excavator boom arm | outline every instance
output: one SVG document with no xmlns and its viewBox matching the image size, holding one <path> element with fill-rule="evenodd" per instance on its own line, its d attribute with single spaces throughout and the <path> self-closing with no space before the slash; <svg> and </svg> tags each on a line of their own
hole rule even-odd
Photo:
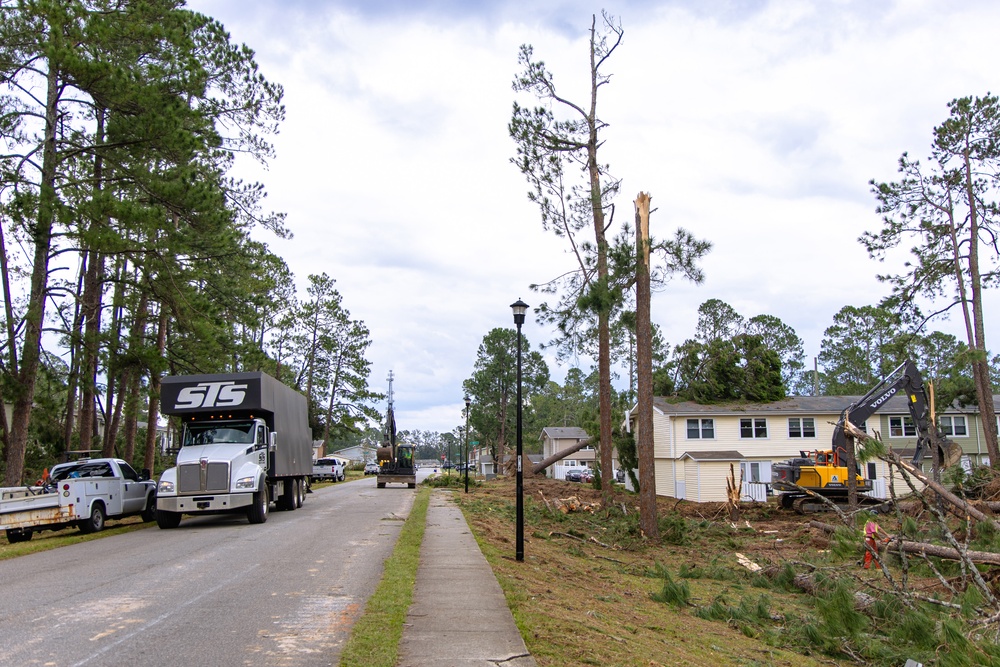
<svg viewBox="0 0 1000 667">
<path fill-rule="evenodd" d="M 857 426 L 862 426 L 867 419 L 881 408 L 887 401 L 903 389 L 907 396 L 907 406 L 916 429 L 917 443 L 913 459 L 914 466 L 919 461 L 925 448 L 929 445 L 933 428 L 930 419 L 929 403 L 921 374 L 913 362 L 908 360 L 901 364 L 884 378 L 860 399 L 846 408 L 834 430 L 833 445 L 835 451 L 842 452 L 846 451 L 846 438 L 843 424 L 848 421 Z"/>
</svg>

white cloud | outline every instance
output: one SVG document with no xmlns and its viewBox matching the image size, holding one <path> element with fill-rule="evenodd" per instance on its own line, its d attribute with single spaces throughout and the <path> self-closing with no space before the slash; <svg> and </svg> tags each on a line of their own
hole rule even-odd
<svg viewBox="0 0 1000 667">
<path fill-rule="evenodd" d="M 288 263 L 302 289 L 309 273 L 325 272 L 337 279 L 346 307 L 372 330 L 373 386 L 394 369 L 399 428 L 449 431 L 460 423 L 462 381 L 471 374 L 478 343 L 491 328 L 513 326 L 508 304 L 520 297 L 534 306 L 542 300 L 526 286 L 549 279 L 569 264 L 561 241 L 543 231 L 522 178 L 508 161 L 514 148 L 507 134 L 518 45 L 531 42 L 569 98 L 584 99 L 588 93 L 586 51 L 590 17 L 573 3 L 459 2 L 400 3 L 196 0 L 188 6 L 218 18 L 238 40 L 256 49 L 263 74 L 285 86 L 288 117 L 277 140 L 278 157 L 259 178 L 267 187 L 271 207 L 288 212 L 293 241 L 268 241 Z M 700 287 L 677 281 L 654 298 L 654 318 L 674 344 L 693 334 L 699 304 L 710 298 L 724 299 L 746 317 L 766 313 L 784 319 L 805 341 L 808 356 L 817 355 L 823 331 L 841 306 L 874 304 L 887 292 L 874 275 L 894 269 L 870 261 L 856 237 L 879 224 L 867 181 L 893 179 L 899 153 L 926 154 L 933 126 L 947 118 L 946 102 L 957 96 L 986 93 L 994 82 L 990 47 L 1000 8 L 990 3 L 846 2 L 610 2 L 609 10 L 622 18 L 626 40 L 606 65 L 613 81 L 601 90 L 599 113 L 610 125 L 602 158 L 624 182 L 617 215 L 631 218 L 631 201 L 640 189 L 653 193 L 653 234 L 668 237 L 679 225 L 714 243 Z M 534 347 L 552 336 L 529 318 L 524 330 Z M 549 356 L 555 378 L 564 376 Z"/>
</svg>

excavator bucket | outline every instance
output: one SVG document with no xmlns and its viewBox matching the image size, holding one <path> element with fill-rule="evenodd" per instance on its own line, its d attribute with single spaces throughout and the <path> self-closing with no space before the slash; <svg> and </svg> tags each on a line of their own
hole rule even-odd
<svg viewBox="0 0 1000 667">
<path fill-rule="evenodd" d="M 940 467 L 947 468 L 957 464 L 963 455 L 963 451 L 960 445 L 947 438 L 941 438 L 938 442 Z"/>
</svg>

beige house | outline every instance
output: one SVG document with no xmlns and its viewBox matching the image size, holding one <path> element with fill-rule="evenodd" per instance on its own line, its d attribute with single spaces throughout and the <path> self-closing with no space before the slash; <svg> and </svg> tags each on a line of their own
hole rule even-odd
<svg viewBox="0 0 1000 667">
<path fill-rule="evenodd" d="M 545 427 L 541 433 L 542 447 L 542 459 L 547 458 L 585 440 L 590 437 L 584 429 L 577 427 Z M 587 446 L 548 467 L 545 472 L 547 478 L 564 479 L 567 471 L 584 467 L 594 469 L 596 452 L 594 446 Z"/>
<path fill-rule="evenodd" d="M 731 463 L 738 481 L 769 486 L 772 464 L 800 455 L 800 451 L 831 449 L 834 427 L 843 410 L 859 398 L 855 396 L 793 397 L 775 403 L 707 405 L 690 402 L 672 402 L 660 397 L 654 398 L 654 455 L 657 495 L 700 501 L 725 501 L 726 481 Z M 906 458 L 912 457 L 916 433 L 903 396 L 894 396 L 863 425 L 868 434 L 878 431 L 886 445 Z M 988 462 L 977 411 L 974 406 L 946 410 L 939 420 L 942 431 L 963 448 L 962 465 L 967 468 Z M 861 476 L 875 481 L 876 492 L 884 493 L 888 467 L 882 460 L 861 465 Z M 628 416 L 626 428 L 634 429 L 635 409 Z M 930 470 L 930 452 L 924 452 L 923 469 Z M 896 488 L 905 493 L 905 484 L 899 479 Z"/>
</svg>

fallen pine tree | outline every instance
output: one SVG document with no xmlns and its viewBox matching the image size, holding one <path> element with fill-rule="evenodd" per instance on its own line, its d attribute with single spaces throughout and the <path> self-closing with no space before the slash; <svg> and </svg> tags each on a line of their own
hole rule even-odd
<svg viewBox="0 0 1000 667">
<path fill-rule="evenodd" d="M 890 541 L 893 549 L 900 549 L 907 553 L 932 556 L 944 559 L 958 561 L 964 560 L 957 549 L 930 543 L 895 539 Z M 969 561 L 976 563 L 996 565 L 1000 565 L 1000 554 L 989 552 L 964 550 Z M 829 533 L 836 532 L 837 526 L 813 520 L 809 522 L 810 527 L 819 529 Z"/>
</svg>

